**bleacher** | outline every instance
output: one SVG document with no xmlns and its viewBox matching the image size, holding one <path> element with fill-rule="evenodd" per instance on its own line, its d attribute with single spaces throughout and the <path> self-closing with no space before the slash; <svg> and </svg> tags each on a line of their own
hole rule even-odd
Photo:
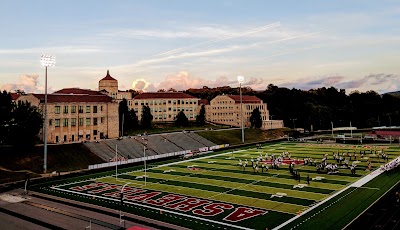
<svg viewBox="0 0 400 230">
<path fill-rule="evenodd" d="M 110 149 L 108 145 L 103 141 L 98 141 L 100 142 L 87 142 L 83 144 L 90 150 L 90 151 L 94 153 L 102 159 L 107 162 L 108 162 L 110 158 L 115 157 L 115 150 Z"/>
<path fill-rule="evenodd" d="M 209 147 L 211 146 L 215 146 L 216 144 L 203 137 L 196 134 L 192 132 L 189 132 L 185 134 L 197 141 L 205 146 Z"/>
<path fill-rule="evenodd" d="M 125 137 L 122 139 L 110 139 L 84 143 L 84 145 L 106 162 L 115 157 L 116 146 L 117 147 L 118 157 L 125 157 L 126 159 L 133 158 L 141 158 L 144 154 L 144 146 L 146 146 L 146 156 L 150 156 L 163 154 L 177 152 L 185 150 L 197 150 L 200 148 L 213 146 L 217 145 L 210 141 L 194 133 L 187 132 L 189 133 L 179 133 L 163 134 L 129 137 Z"/>
<path fill-rule="evenodd" d="M 205 147 L 205 145 L 195 140 L 184 133 L 174 133 L 170 134 L 164 135 L 165 138 L 174 143 L 179 147 L 180 147 L 185 150 L 195 150 L 200 148 Z"/>
</svg>

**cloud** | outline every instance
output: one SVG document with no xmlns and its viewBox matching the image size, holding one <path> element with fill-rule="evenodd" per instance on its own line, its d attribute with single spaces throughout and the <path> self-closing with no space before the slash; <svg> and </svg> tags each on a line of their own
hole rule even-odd
<svg viewBox="0 0 400 230">
<path fill-rule="evenodd" d="M 2 85 L 0 87 L 1 90 L 5 90 L 9 92 L 12 92 L 16 90 L 21 90 L 27 93 L 44 93 L 44 86 L 38 84 L 38 80 L 39 76 L 37 75 L 21 75 L 18 83 L 10 83 Z M 53 91 L 50 86 L 47 92 Z"/>
<path fill-rule="evenodd" d="M 373 90 L 382 93 L 400 89 L 400 76 L 394 74 L 390 74 L 380 73 L 378 74 L 369 74 L 365 76 L 351 80 L 347 77 L 338 75 L 326 76 L 320 76 L 313 80 L 309 80 L 304 78 L 293 81 L 283 83 L 281 86 L 291 88 L 293 87 L 305 90 L 316 88 L 327 87 L 333 87 L 341 89 L 345 89 L 349 92 L 356 90 L 364 91 L 369 90 Z"/>
<path fill-rule="evenodd" d="M 247 31 L 243 31 L 238 33 L 234 33 L 229 35 L 224 35 L 216 39 L 214 39 L 202 42 L 188 46 L 179 48 L 164 52 L 161 53 L 154 56 L 160 56 L 169 55 L 177 53 L 200 46 L 202 46 L 215 43 L 245 36 L 260 32 L 280 25 L 279 22 L 277 22 L 271 24 L 256 28 Z"/>
<path fill-rule="evenodd" d="M 98 52 L 102 51 L 99 48 L 91 46 L 60 46 L 58 47 L 39 47 L 31 48 L 11 49 L 0 49 L 0 54 L 39 54 L 44 53 L 67 54 L 72 54 L 91 53 Z"/>
<path fill-rule="evenodd" d="M 157 84 L 153 84 L 143 79 L 135 80 L 132 85 L 133 89 L 138 90 L 149 92 L 153 92 L 162 89 L 167 90 L 171 88 L 179 91 L 186 90 L 192 88 L 202 88 L 203 86 L 207 86 L 212 88 L 216 87 L 227 86 L 237 87 L 238 83 L 235 79 L 229 78 L 226 76 L 219 76 L 214 79 L 216 80 L 207 80 L 201 77 L 192 76 L 189 72 L 185 71 L 180 71 L 178 73 L 166 76 L 164 80 Z M 259 88 L 260 84 L 264 81 L 260 78 L 251 77 L 248 81 L 243 84 L 243 86 L 248 86 L 254 89 Z"/>
</svg>

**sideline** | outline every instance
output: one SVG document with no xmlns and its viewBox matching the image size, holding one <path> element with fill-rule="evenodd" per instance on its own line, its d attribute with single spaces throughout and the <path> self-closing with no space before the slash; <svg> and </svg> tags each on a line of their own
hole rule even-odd
<svg viewBox="0 0 400 230">
<path fill-rule="evenodd" d="M 272 229 L 274 230 L 278 230 L 299 218 L 318 207 L 324 204 L 333 198 L 340 195 L 341 194 L 348 189 L 352 187 L 359 188 L 383 173 L 385 172 L 383 171 L 382 171 L 380 167 L 375 170 L 362 178 L 339 191 L 337 192 L 333 195 L 329 197 L 317 204 L 298 215 L 290 219 L 276 227 Z M 391 162 L 396 160 L 398 158 L 394 158 Z"/>
</svg>

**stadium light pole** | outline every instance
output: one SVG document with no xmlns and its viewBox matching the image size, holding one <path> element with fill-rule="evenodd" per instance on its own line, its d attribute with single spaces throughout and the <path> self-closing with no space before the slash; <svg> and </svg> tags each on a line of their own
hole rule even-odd
<svg viewBox="0 0 400 230">
<path fill-rule="evenodd" d="M 115 168 L 116 172 L 115 177 L 117 181 L 117 173 L 118 159 L 117 150 L 117 146 L 116 144 L 115 156 L 116 170 Z"/>
<path fill-rule="evenodd" d="M 47 72 L 48 67 L 53 67 L 55 64 L 55 58 L 54 56 L 46 55 L 42 55 L 41 58 L 41 65 L 45 67 L 45 96 L 44 115 L 43 133 L 44 149 L 44 167 L 43 165 L 44 173 L 48 172 L 47 171 L 47 87 Z"/>
<path fill-rule="evenodd" d="M 351 138 L 353 138 L 352 129 L 352 125 L 350 120 L 350 128 L 351 134 Z"/>
<path fill-rule="evenodd" d="M 144 147 L 143 154 L 144 152 L 144 170 L 145 174 L 144 178 L 145 182 L 145 187 L 147 182 L 147 177 L 146 162 L 146 148 L 147 142 L 145 142 Z"/>
<path fill-rule="evenodd" d="M 241 127 L 242 141 L 244 144 L 244 132 L 243 119 L 242 102 L 242 97 L 241 84 L 244 83 L 244 77 L 242 76 L 238 76 L 237 79 L 239 83 L 240 97 L 240 106 L 241 122 Z"/>
</svg>

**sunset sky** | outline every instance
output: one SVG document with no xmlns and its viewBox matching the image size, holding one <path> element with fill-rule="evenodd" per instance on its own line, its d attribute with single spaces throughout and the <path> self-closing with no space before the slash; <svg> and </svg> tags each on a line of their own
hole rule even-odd
<svg viewBox="0 0 400 230">
<path fill-rule="evenodd" d="M 108 68 L 112 77 L 117 78 L 121 90 L 136 89 L 147 91 L 174 88 L 178 90 L 193 88 L 223 86 L 238 87 L 237 75 L 245 76 L 245 85 L 257 90 L 264 90 L 270 83 L 283 87 L 307 89 L 325 87 L 345 88 L 347 93 L 356 90 L 374 90 L 380 93 L 400 90 L 400 1 L 265 1 L 226 0 L 200 1 L 177 0 L 115 1 L 86 0 L 82 1 L 28 1 L 11 0 L 0 3 L 0 89 L 11 90 L 22 89 L 28 92 L 44 93 L 44 69 L 40 64 L 40 55 L 47 54 L 56 56 L 56 66 L 48 70 L 49 91 L 70 87 L 97 89 L 99 80 L 105 76 Z"/>
</svg>

